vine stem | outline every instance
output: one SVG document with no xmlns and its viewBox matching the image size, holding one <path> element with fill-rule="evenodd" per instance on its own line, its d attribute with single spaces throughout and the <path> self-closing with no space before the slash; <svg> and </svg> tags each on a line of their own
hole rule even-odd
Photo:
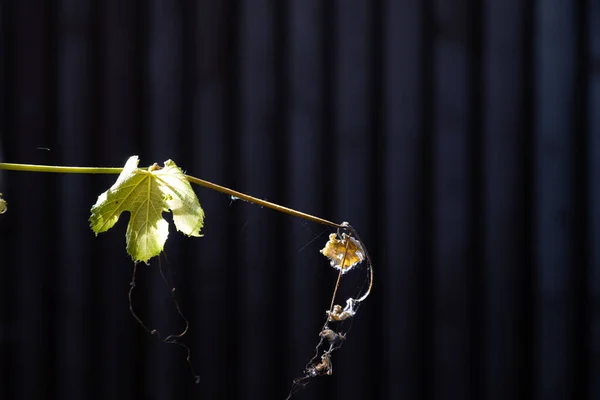
<svg viewBox="0 0 600 400">
<path fill-rule="evenodd" d="M 342 224 L 338 224 L 316 216 L 302 212 L 261 199 L 198 178 L 190 175 L 185 175 L 186 179 L 190 182 L 206 188 L 226 194 L 260 206 L 272 209 L 289 215 L 336 228 L 343 228 Z M 66 174 L 119 174 L 124 168 L 112 167 L 82 167 L 60 166 L 8 163 L 0 163 L 0 170 L 7 170 L 29 172 L 61 173 Z"/>
<path fill-rule="evenodd" d="M 335 287 L 333 293 L 329 311 L 329 316 L 332 313 L 335 302 L 337 291 L 339 287 L 344 268 L 349 246 L 350 241 L 350 237 L 348 237 L 347 236 L 345 249 L 341 264 L 340 265 L 340 270 L 337 279 Z M 327 320 L 325 324 L 326 326 L 327 322 Z"/>
</svg>

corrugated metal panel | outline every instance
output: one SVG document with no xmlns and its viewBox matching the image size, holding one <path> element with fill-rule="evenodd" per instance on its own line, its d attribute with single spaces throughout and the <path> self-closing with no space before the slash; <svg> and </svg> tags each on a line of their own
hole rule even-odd
<svg viewBox="0 0 600 400">
<path fill-rule="evenodd" d="M 600 171 L 600 9 L 597 1 L 568 2 L 552 0 L 353 1 L 186 1 L 8 0 L 0 3 L 0 130 L 3 161 L 45 164 L 118 166 L 137 153 L 145 165 L 171 158 L 193 175 L 335 221 L 350 220 L 361 235 L 373 257 L 376 280 L 373 295 L 360 309 L 344 347 L 334 355 L 334 376 L 316 379 L 298 398 L 505 399 L 598 398 L 600 277 L 598 200 Z M 201 383 L 193 384 L 182 348 L 158 344 L 130 317 L 127 298 L 132 266 L 123 248 L 124 220 L 112 231 L 95 238 L 87 223 L 89 208 L 115 176 L 65 176 L 1 172 L 0 188 L 9 202 L 9 212 L 0 218 L 0 398 L 284 398 L 312 353 L 336 277 L 319 252 L 330 230 L 202 189 L 196 190 L 207 214 L 204 239 L 190 240 L 172 233 L 160 266 L 171 270 L 181 305 L 192 327 L 186 337 Z M 158 260 L 138 271 L 134 305 L 140 316 L 165 334 L 183 328 L 158 271 Z M 343 287 L 343 297 L 363 284 L 360 276 Z"/>
</svg>

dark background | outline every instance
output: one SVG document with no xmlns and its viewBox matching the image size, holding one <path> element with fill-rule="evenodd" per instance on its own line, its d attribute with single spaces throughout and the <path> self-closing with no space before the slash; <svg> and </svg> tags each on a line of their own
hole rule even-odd
<svg viewBox="0 0 600 400">
<path fill-rule="evenodd" d="M 171 158 L 190 174 L 338 222 L 351 221 L 371 253 L 375 271 L 374 292 L 358 312 L 343 348 L 333 356 L 333 376 L 320 378 L 299 393 L 298 399 L 600 399 L 600 3 L 596 0 L 351 0 L 224 1 L 6 0 L 0 2 L 0 136 L 5 162 L 93 166 L 122 166 L 130 155 L 138 154 L 143 166 Z M 337 275 L 318 252 L 329 233 L 325 228 L 196 187 L 206 213 L 205 238 L 191 240 L 172 231 L 160 266 L 171 269 L 182 309 L 192 325 L 185 339 L 202 382 L 194 385 L 181 348 L 156 342 L 130 317 L 127 296 L 133 266 L 124 249 L 125 215 L 113 230 L 96 238 L 88 227 L 89 208 L 117 177 L 1 172 L 0 185 L 10 209 L 0 219 L 0 393 L 1 399 L 283 399 L 311 355 Z M 139 268 L 134 306 L 148 324 L 166 333 L 182 328 L 154 259 L 150 267 Z M 363 283 L 364 269 L 346 287 L 351 295 Z"/>
</svg>

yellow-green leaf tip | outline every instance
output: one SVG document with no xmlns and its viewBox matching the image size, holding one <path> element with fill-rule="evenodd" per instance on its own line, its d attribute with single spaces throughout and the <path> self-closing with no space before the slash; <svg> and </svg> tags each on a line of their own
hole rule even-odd
<svg viewBox="0 0 600 400">
<path fill-rule="evenodd" d="M 2 214 L 6 212 L 7 210 L 7 205 L 6 201 L 2 198 L 2 193 L 0 193 L 0 214 Z"/>
<path fill-rule="evenodd" d="M 196 195 L 181 169 L 171 160 L 167 160 L 162 168 L 155 164 L 146 170 L 138 168 L 139 160 L 137 156 L 131 156 L 115 183 L 105 192 L 100 195 L 91 210 L 90 226 L 96 235 L 106 231 L 115 225 L 123 211 L 130 211 L 130 218 L 126 234 L 127 252 L 135 262 L 146 262 L 163 251 L 168 236 L 169 226 L 162 216 L 163 211 L 172 211 L 173 221 L 177 230 L 189 236 L 201 237 L 200 231 L 203 226 L 204 214 Z"/>
</svg>

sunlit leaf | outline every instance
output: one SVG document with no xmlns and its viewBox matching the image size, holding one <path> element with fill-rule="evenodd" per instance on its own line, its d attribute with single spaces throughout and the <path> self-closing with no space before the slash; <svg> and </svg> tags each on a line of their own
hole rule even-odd
<svg viewBox="0 0 600 400">
<path fill-rule="evenodd" d="M 344 274 L 353 267 L 365 259 L 365 254 L 360 242 L 344 233 L 340 240 L 335 233 L 329 234 L 329 240 L 320 252 L 330 259 L 330 265 L 337 269 L 341 269 Z"/>
<path fill-rule="evenodd" d="M 146 262 L 151 258 L 159 254 L 164 248 L 169 229 L 167 221 L 163 218 L 162 213 L 171 210 L 176 229 L 189 236 L 202 236 L 199 231 L 203 226 L 204 214 L 196 195 L 182 171 L 172 160 L 165 161 L 163 169 L 156 164 L 145 170 L 137 168 L 139 161 L 137 156 L 131 156 L 114 185 L 100 196 L 91 210 L 90 225 L 96 235 L 106 231 L 114 226 L 122 212 L 130 211 L 130 218 L 126 233 L 127 251 L 134 261 Z"/>
</svg>

